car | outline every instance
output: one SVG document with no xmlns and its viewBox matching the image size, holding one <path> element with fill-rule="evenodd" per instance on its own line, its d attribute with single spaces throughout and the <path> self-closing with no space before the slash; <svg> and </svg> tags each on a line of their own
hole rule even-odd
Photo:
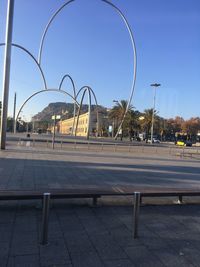
<svg viewBox="0 0 200 267">
<path fill-rule="evenodd" d="M 185 142 L 181 140 L 180 140 L 176 142 L 176 145 L 181 146 L 185 146 Z"/>
<path fill-rule="evenodd" d="M 159 140 L 155 138 L 153 138 L 153 143 L 160 143 L 160 140 Z"/>
<path fill-rule="evenodd" d="M 190 146 L 191 147 L 192 146 L 192 142 L 189 140 L 184 140 L 186 141 L 182 140 L 178 140 L 176 143 L 176 145 L 181 146 Z"/>
<path fill-rule="evenodd" d="M 153 138 L 152 143 L 158 143 L 156 144 L 160 143 L 160 140 L 156 138 Z M 151 143 L 151 139 L 148 139 L 148 143 Z"/>
</svg>

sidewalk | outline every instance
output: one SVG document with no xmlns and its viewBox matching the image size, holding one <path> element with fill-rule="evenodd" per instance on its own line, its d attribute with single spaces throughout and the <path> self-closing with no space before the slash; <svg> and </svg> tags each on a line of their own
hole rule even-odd
<svg viewBox="0 0 200 267">
<path fill-rule="evenodd" d="M 132 200 L 126 198 L 122 200 L 110 199 L 101 199 L 99 205 L 95 208 L 90 206 L 90 200 L 54 200 L 51 207 L 49 230 L 49 245 L 45 246 L 39 245 L 40 238 L 41 210 L 39 201 L 0 201 L 0 267 L 7 267 L 16 266 L 37 267 L 50 266 L 59 267 L 63 266 L 84 267 L 106 266 L 110 267 L 149 266 L 157 267 L 162 266 L 199 266 L 200 258 L 199 246 L 200 228 L 200 210 L 198 205 L 146 205 L 141 207 L 139 231 L 139 238 L 134 240 L 132 236 L 132 227 L 133 211 Z M 0 152 L 0 189 L 7 189 L 63 188 L 72 185 L 96 186 L 100 185 L 125 184 L 176 186 L 195 187 L 199 186 L 200 172 L 199 162 L 191 159 L 180 159 L 159 155 L 136 155 L 113 153 L 104 154 L 92 152 L 66 152 L 47 150 L 21 150 L 11 147 L 6 151 Z M 173 203 L 170 199 L 159 203 Z M 154 203 L 148 200 L 144 202 Z"/>
<path fill-rule="evenodd" d="M 104 206 L 93 208 L 86 205 L 67 204 L 58 200 L 53 206 L 50 213 L 49 236 L 49 245 L 45 246 L 39 245 L 40 235 L 41 211 L 35 208 L 35 203 L 32 202 L 28 203 L 23 202 L 6 205 L 1 204 L 0 209 L 1 216 L 0 223 L 0 257 L 1 267 L 8 266 L 27 266 L 40 267 L 47 266 L 59 266 L 90 267 L 107 266 L 111 267 L 120 266 L 126 267 L 133 266 L 161 266 L 178 267 L 199 266 L 200 254 L 199 250 L 200 222 L 200 215 L 199 206 L 194 205 L 190 206 L 146 206 L 141 208 L 140 224 L 139 231 L 139 238 L 134 240 L 132 237 L 132 207 L 108 206 Z"/>
</svg>

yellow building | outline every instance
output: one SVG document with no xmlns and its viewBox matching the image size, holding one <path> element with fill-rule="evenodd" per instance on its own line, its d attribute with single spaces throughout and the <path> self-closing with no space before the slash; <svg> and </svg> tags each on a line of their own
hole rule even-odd
<svg viewBox="0 0 200 267">
<path fill-rule="evenodd" d="M 77 116 L 75 119 L 75 124 L 73 116 L 72 118 L 64 120 L 59 121 L 57 124 L 57 131 L 62 134 L 67 134 L 71 135 L 72 134 L 73 124 L 74 123 L 74 132 L 73 135 L 75 133 L 75 129 L 77 120 Z M 77 136 L 87 136 L 88 125 L 88 121 L 89 113 L 87 112 L 88 113 L 81 114 L 79 117 L 78 125 L 77 130 Z M 89 135 L 95 135 L 97 128 L 97 117 L 96 113 L 92 112 L 90 118 L 90 124 Z"/>
</svg>

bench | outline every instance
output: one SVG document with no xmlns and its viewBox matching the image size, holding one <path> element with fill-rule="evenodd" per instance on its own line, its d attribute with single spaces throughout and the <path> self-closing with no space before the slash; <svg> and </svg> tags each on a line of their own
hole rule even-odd
<svg viewBox="0 0 200 267">
<path fill-rule="evenodd" d="M 48 221 L 49 213 L 50 199 L 60 199 L 83 198 L 93 198 L 93 205 L 97 205 L 97 199 L 104 196 L 130 196 L 134 197 L 133 225 L 133 237 L 136 238 L 138 237 L 139 215 L 139 211 L 143 196 L 144 197 L 172 197 L 177 196 L 179 199 L 179 203 L 182 203 L 182 198 L 185 196 L 200 196 L 200 190 L 185 189 L 165 188 L 145 188 L 143 187 L 139 188 L 128 186 L 121 186 L 121 187 L 99 188 L 82 188 L 60 189 L 32 190 L 0 190 L 0 200 L 22 200 L 39 199 L 43 200 L 42 218 L 41 237 L 41 244 L 44 245 L 48 243 Z"/>
</svg>

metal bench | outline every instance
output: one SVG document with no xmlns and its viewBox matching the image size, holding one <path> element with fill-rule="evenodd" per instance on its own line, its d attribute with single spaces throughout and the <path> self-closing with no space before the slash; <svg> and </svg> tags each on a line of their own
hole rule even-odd
<svg viewBox="0 0 200 267">
<path fill-rule="evenodd" d="M 53 199 L 58 199 L 85 198 L 92 198 L 93 200 L 93 205 L 96 206 L 97 204 L 97 199 L 101 197 L 101 195 L 98 191 L 88 189 L 87 191 L 79 190 L 81 189 L 67 190 L 52 190 L 49 189 L 40 191 L 34 190 L 35 191 L 24 190 L 0 190 L 0 200 L 28 200 L 39 199 L 43 200 L 42 222 L 41 233 L 41 244 L 44 245 L 48 243 L 48 220 L 49 212 L 50 198 Z M 104 193 L 109 193 L 105 191 Z"/>
<path fill-rule="evenodd" d="M 42 223 L 41 232 L 41 244 L 44 245 L 48 243 L 48 221 L 49 213 L 50 199 L 60 199 L 83 198 L 93 198 L 93 205 L 97 205 L 97 199 L 104 196 L 130 196 L 134 197 L 133 223 L 133 237 L 136 238 L 138 237 L 139 215 L 140 204 L 143 197 L 171 197 L 178 196 L 179 200 L 181 204 L 183 196 L 200 196 L 200 190 L 180 190 L 172 188 L 161 189 L 159 188 L 138 188 L 127 186 L 129 187 L 111 187 L 107 189 L 105 188 L 89 188 L 55 189 L 49 189 L 36 191 L 20 190 L 0 190 L 0 200 L 18 200 L 43 199 Z"/>
<path fill-rule="evenodd" d="M 138 237 L 139 216 L 140 205 L 143 197 L 172 197 L 177 196 L 181 205 L 182 201 L 182 200 L 184 196 L 200 196 L 200 190 L 190 189 L 182 189 L 170 188 L 162 189 L 156 188 L 158 189 L 144 189 L 139 192 L 139 191 L 134 193 L 134 212 L 133 231 L 133 237 L 136 238 Z"/>
</svg>

